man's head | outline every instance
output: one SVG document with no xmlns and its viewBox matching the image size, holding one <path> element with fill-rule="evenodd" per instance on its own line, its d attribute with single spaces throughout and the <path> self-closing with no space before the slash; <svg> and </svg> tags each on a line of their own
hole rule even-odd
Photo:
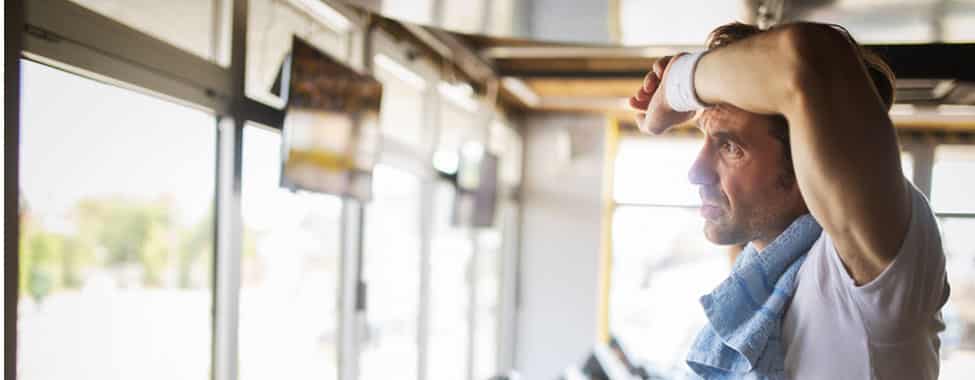
<svg viewBox="0 0 975 380">
<path fill-rule="evenodd" d="M 796 218 L 808 211 L 796 183 L 789 141 L 789 131 L 786 119 L 780 115 L 763 115 L 751 113 L 729 105 L 720 105 L 703 110 L 697 117 L 697 124 L 705 136 L 705 142 L 688 175 L 690 181 L 698 186 L 703 205 L 701 214 L 706 218 L 705 234 L 708 239 L 718 244 L 739 244 L 753 241 L 761 246 L 770 242 Z M 878 93 L 888 110 L 893 102 L 894 78 L 891 69 L 875 54 L 861 48 L 861 56 Z M 718 27 L 708 36 L 708 49 L 716 49 L 763 32 L 755 26 L 738 23 L 732 23 Z"/>
</svg>

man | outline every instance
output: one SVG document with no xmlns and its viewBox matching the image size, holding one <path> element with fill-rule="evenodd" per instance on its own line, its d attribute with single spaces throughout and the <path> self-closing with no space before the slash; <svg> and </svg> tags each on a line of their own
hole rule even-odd
<svg viewBox="0 0 975 380">
<path fill-rule="evenodd" d="M 700 187 L 706 238 L 718 244 L 748 244 L 729 278 L 712 293 L 701 298 L 710 324 L 699 336 L 687 359 L 691 369 L 707 378 L 883 379 L 937 379 L 939 366 L 937 333 L 945 328 L 939 315 L 949 291 L 945 275 L 945 261 L 936 220 L 924 196 L 902 176 L 897 138 L 888 114 L 894 87 L 889 68 L 876 57 L 860 48 L 845 31 L 830 25 L 802 23 L 784 25 L 765 31 L 735 22 L 712 31 L 707 52 L 666 57 L 657 62 L 630 103 L 637 110 L 641 131 L 658 134 L 697 115 L 697 124 L 705 136 L 704 146 L 689 173 L 689 180 Z"/>
</svg>

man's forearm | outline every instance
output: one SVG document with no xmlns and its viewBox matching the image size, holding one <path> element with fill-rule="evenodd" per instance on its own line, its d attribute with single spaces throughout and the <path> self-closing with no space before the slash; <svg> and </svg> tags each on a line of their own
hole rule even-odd
<svg viewBox="0 0 975 380">
<path fill-rule="evenodd" d="M 752 37 L 731 45 L 713 50 L 704 56 L 699 63 L 695 75 L 694 85 L 699 99 L 709 104 L 730 104 L 750 112 L 764 114 L 785 114 L 794 106 L 793 102 L 800 91 L 798 85 L 803 75 L 801 57 L 797 49 L 800 42 L 798 27 L 790 25 Z"/>
</svg>

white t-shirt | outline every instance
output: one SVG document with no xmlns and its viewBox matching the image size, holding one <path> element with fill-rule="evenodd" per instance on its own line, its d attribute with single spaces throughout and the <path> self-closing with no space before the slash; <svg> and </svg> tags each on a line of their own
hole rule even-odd
<svg viewBox="0 0 975 380">
<path fill-rule="evenodd" d="M 944 329 L 940 311 L 948 296 L 944 256 L 937 222 L 925 198 L 913 185 L 909 185 L 912 196 L 912 211 L 907 234 L 895 259 L 875 280 L 857 287 L 844 267 L 830 236 L 824 232 L 811 248 L 797 275 L 797 290 L 783 321 L 783 337 L 786 353 L 786 369 L 789 379 L 821 379 L 934 380 L 938 378 L 940 341 L 937 334 Z"/>
</svg>

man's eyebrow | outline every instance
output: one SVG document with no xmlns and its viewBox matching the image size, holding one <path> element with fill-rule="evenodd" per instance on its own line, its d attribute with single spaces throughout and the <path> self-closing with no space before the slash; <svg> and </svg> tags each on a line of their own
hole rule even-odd
<svg viewBox="0 0 975 380">
<path fill-rule="evenodd" d="M 739 145 L 744 145 L 742 139 L 740 139 L 738 135 L 734 133 L 727 131 L 721 130 L 713 131 L 706 134 L 711 138 L 715 138 L 722 141 L 729 140 Z"/>
</svg>

